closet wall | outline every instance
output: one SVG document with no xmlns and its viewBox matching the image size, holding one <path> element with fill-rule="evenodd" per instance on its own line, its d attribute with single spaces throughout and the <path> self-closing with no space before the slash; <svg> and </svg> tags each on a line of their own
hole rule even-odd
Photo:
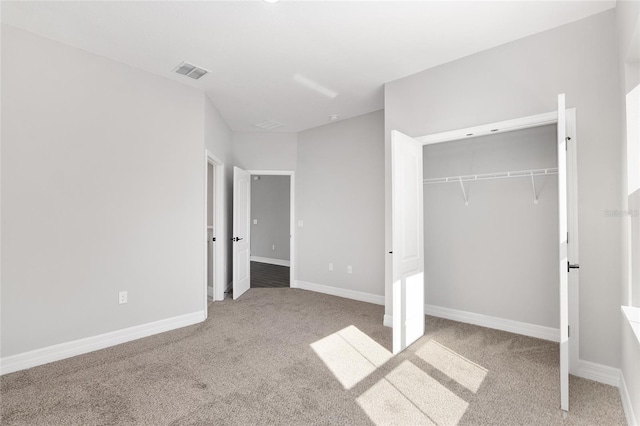
<svg viewBox="0 0 640 426">
<path fill-rule="evenodd" d="M 555 328 L 559 328 L 558 257 L 558 207 L 557 174 L 535 177 L 539 203 L 534 205 L 534 194 L 530 178 L 509 178 L 477 181 L 464 184 L 469 203 L 465 205 L 463 194 L 459 183 L 424 184 L 424 215 L 426 304 Z M 424 146 L 424 178 L 430 178 L 548 168 L 557 168 L 556 137 L 556 125 L 546 126 L 439 144 Z"/>
</svg>

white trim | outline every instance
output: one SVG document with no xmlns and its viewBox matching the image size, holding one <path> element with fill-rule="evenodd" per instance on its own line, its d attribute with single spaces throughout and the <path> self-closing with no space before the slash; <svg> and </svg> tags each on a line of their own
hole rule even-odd
<svg viewBox="0 0 640 426">
<path fill-rule="evenodd" d="M 628 306 L 620 306 L 623 313 L 623 317 L 628 324 L 629 324 L 636 339 L 640 344 L 640 308 L 636 307 Z"/>
<path fill-rule="evenodd" d="M 208 317 L 206 311 L 195 312 L 127 328 L 90 337 L 54 345 L 43 348 L 6 357 L 0 359 L 0 374 L 6 374 L 64 359 L 120 344 L 142 338 L 202 322 Z"/>
<path fill-rule="evenodd" d="M 296 274 L 295 251 L 295 225 L 296 221 L 295 208 L 295 171 L 289 170 L 246 170 L 251 175 L 285 176 L 290 176 L 290 265 L 289 263 L 290 271 L 290 288 L 296 288 Z"/>
<path fill-rule="evenodd" d="M 262 263 L 272 264 L 274 265 L 290 267 L 290 261 L 288 260 L 276 259 L 263 257 L 255 256 L 250 256 L 250 261 L 252 261 Z"/>
<path fill-rule="evenodd" d="M 294 288 L 297 288 L 316 292 L 360 301 L 380 305 L 384 305 L 384 296 L 341 288 L 313 283 L 297 280 Z"/>
<path fill-rule="evenodd" d="M 433 305 L 425 304 L 425 314 L 433 316 L 476 325 L 480 326 L 509 332 L 528 336 L 555 342 L 559 342 L 559 338 L 560 334 L 559 329 L 527 323 L 480 314 L 443 307 Z"/>
<path fill-rule="evenodd" d="M 624 379 L 624 375 L 620 373 L 620 383 L 619 390 L 626 419 L 629 426 L 637 426 L 638 424 L 635 414 L 633 410 L 633 407 L 626 383 Z"/>
<path fill-rule="evenodd" d="M 393 327 L 393 319 L 392 315 L 386 314 L 385 314 L 383 318 L 383 325 L 387 327 Z"/>
<path fill-rule="evenodd" d="M 499 133 L 547 125 L 557 123 L 558 118 L 557 111 L 547 113 L 524 117 L 466 128 L 418 137 L 415 138 L 424 145 L 427 145 L 465 139 Z"/>
<path fill-rule="evenodd" d="M 578 364 L 578 368 L 575 376 L 595 381 L 616 387 L 620 387 L 621 370 L 616 368 L 584 360 L 579 360 Z"/>
</svg>

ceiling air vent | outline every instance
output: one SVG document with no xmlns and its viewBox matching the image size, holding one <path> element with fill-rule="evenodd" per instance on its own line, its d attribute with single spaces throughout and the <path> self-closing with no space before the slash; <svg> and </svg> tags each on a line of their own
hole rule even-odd
<svg viewBox="0 0 640 426">
<path fill-rule="evenodd" d="M 254 124 L 254 126 L 265 130 L 272 130 L 283 126 L 283 124 L 279 122 L 272 120 L 266 120 L 261 122 Z"/>
<path fill-rule="evenodd" d="M 208 70 L 201 68 L 187 62 L 182 62 L 174 71 L 177 73 L 191 78 L 197 80 L 209 72 Z"/>
</svg>

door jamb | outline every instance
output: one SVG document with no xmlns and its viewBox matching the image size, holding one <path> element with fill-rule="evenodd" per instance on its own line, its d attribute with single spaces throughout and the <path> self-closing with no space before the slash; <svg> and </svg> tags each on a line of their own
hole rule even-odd
<svg viewBox="0 0 640 426">
<path fill-rule="evenodd" d="M 224 199 L 224 163 L 207 149 L 205 149 L 204 164 L 204 222 L 203 226 L 204 232 L 204 308 L 206 313 L 208 306 L 208 288 L 207 284 L 208 264 L 207 258 L 208 232 L 208 224 L 207 217 L 208 213 L 207 204 L 208 196 L 213 190 L 213 218 L 214 236 L 218 244 L 214 244 L 212 264 L 213 272 L 213 301 L 224 301 L 225 280 L 224 249 L 225 234 L 224 225 L 224 214 L 225 210 Z M 213 166 L 213 188 L 209 188 L 207 176 L 209 163 Z"/>
<path fill-rule="evenodd" d="M 466 128 L 421 136 L 416 138 L 423 146 L 428 145 L 483 136 L 492 134 L 553 124 L 558 123 L 558 114 L 556 110 L 551 112 Z M 576 279 L 580 270 L 574 269 L 569 275 L 569 325 L 571 329 L 569 371 L 574 375 L 578 374 L 579 356 L 579 291 Z M 567 172 L 572 174 L 571 179 L 567 187 L 568 199 L 576 200 L 572 205 L 577 206 L 578 191 L 577 178 L 577 155 L 576 108 L 566 108 L 566 133 L 572 139 L 567 151 L 567 157 L 568 163 Z M 573 236 L 568 247 L 568 255 L 570 263 L 578 263 L 578 240 L 577 236 L 578 216 L 577 208 L 572 208 L 570 202 L 568 207 L 569 223 L 568 233 Z"/>
<path fill-rule="evenodd" d="M 272 176 L 290 176 L 290 288 L 296 288 L 295 273 L 295 194 L 295 171 L 289 170 L 246 170 L 251 176 L 255 175 Z"/>
</svg>

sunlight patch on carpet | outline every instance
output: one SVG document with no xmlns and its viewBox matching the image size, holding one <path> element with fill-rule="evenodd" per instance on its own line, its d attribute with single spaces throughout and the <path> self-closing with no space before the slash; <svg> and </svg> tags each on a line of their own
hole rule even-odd
<svg viewBox="0 0 640 426">
<path fill-rule="evenodd" d="M 356 400 L 358 404 L 372 421 L 376 425 L 432 425 L 437 424 L 432 421 L 417 407 L 387 380 L 382 379 L 366 391 L 360 396 Z"/>
<path fill-rule="evenodd" d="M 386 376 L 387 380 L 435 423 L 441 425 L 453 425 L 458 423 L 468 408 L 468 403 L 410 361 L 404 361 Z"/>
<path fill-rule="evenodd" d="M 472 392 L 476 393 L 489 371 L 448 348 L 432 340 L 430 340 L 416 351 L 415 355 L 431 365 Z"/>
<path fill-rule="evenodd" d="M 392 354 L 356 327 L 351 325 L 309 345 L 346 390 L 351 388 L 372 373 L 391 358 Z"/>
</svg>

